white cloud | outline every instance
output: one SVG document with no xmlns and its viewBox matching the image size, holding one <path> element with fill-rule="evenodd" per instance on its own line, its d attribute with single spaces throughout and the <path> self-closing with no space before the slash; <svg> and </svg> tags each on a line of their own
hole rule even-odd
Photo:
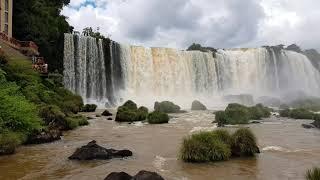
<svg viewBox="0 0 320 180">
<path fill-rule="evenodd" d="M 64 8 L 63 14 L 69 17 L 70 24 L 74 26 L 76 30 L 80 30 L 87 26 L 96 27 L 100 27 L 102 33 L 112 35 L 112 39 L 123 43 L 138 44 L 148 46 L 163 46 L 184 48 L 194 42 L 198 42 L 208 46 L 223 47 L 259 46 L 267 44 L 285 44 L 296 43 L 301 45 L 306 48 L 320 48 L 320 42 L 316 41 L 320 38 L 320 13 L 316 7 L 320 7 L 320 1 L 316 0 L 237 0 L 124 0 L 71 0 L 70 6 Z M 95 6 L 89 3 L 88 2 L 94 3 Z"/>
</svg>

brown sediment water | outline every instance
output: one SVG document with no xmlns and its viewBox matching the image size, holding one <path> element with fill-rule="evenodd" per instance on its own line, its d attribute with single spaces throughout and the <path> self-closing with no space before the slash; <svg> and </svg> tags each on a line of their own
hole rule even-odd
<svg viewBox="0 0 320 180">
<path fill-rule="evenodd" d="M 178 159 L 178 153 L 183 137 L 200 130 L 210 130 L 216 128 L 212 122 L 215 116 L 209 111 L 196 111 L 183 114 L 174 114 L 169 124 L 153 125 L 142 123 L 131 124 L 108 121 L 106 117 L 100 117 L 94 120 L 90 120 L 90 125 L 65 133 L 62 140 L 47 144 L 26 146 L 20 147 L 14 155 L 0 157 L 0 180 L 13 179 L 63 179 L 88 180 L 103 179 L 112 171 L 124 171 L 133 175 L 142 170 L 156 171 L 166 179 L 173 180 L 206 180 L 210 179 L 237 180 L 252 180 L 257 179 L 265 180 L 304 179 L 304 175 L 307 169 L 320 165 L 320 131 L 316 129 L 303 129 L 300 124 L 311 122 L 304 120 L 292 120 L 274 117 L 263 120 L 261 124 L 251 124 L 245 126 L 251 128 L 257 137 L 261 153 L 254 158 L 238 158 L 223 162 L 199 164 L 185 163 Z M 127 148 L 134 152 L 133 157 L 125 159 L 99 160 L 81 162 L 68 160 L 69 156 L 79 147 L 86 144 L 92 140 L 96 140 L 99 145 L 109 148 L 122 149 Z M 226 127 L 231 131 L 236 130 L 237 126 Z"/>
</svg>

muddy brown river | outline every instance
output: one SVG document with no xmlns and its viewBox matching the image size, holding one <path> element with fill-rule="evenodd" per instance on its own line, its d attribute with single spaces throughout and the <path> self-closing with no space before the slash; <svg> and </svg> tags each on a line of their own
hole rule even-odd
<svg viewBox="0 0 320 180">
<path fill-rule="evenodd" d="M 277 180 L 293 179 L 302 180 L 307 169 L 320 165 L 320 129 L 303 129 L 300 124 L 311 122 L 304 120 L 292 120 L 274 117 L 263 120 L 261 124 L 245 125 L 251 128 L 257 137 L 261 153 L 254 158 L 243 159 L 243 158 L 234 159 L 224 162 L 204 164 L 193 164 L 185 163 L 177 158 L 178 153 L 183 137 L 197 131 L 214 129 L 215 125 L 211 123 L 215 118 L 211 111 L 199 112 L 195 111 L 183 114 L 174 114 L 169 124 L 157 125 L 152 125 L 140 123 L 133 124 L 119 123 L 112 121 L 107 121 L 105 117 L 90 120 L 90 125 L 65 133 L 62 140 L 47 144 L 20 147 L 15 155 L 0 157 L 0 180 L 23 179 L 38 180 L 49 179 L 102 180 L 112 171 L 124 171 L 134 175 L 140 170 L 156 171 L 168 180 L 207 180 L 211 179 L 224 180 Z M 86 144 L 92 140 L 96 140 L 98 144 L 108 148 L 122 149 L 127 148 L 134 152 L 133 157 L 126 159 L 100 160 L 81 162 L 68 160 L 68 156 L 72 154 L 76 148 Z M 226 127 L 231 131 L 236 130 L 237 126 Z"/>
</svg>

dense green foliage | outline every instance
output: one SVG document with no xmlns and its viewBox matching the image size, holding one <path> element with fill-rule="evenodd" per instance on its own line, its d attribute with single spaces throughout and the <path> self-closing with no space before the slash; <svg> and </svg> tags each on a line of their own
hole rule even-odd
<svg viewBox="0 0 320 180">
<path fill-rule="evenodd" d="M 82 112 L 95 112 L 97 107 L 97 105 L 93 104 L 88 104 L 84 105 L 81 109 Z"/>
<path fill-rule="evenodd" d="M 312 119 L 316 118 L 316 114 L 306 109 L 298 108 L 300 109 L 285 109 L 280 111 L 280 116 L 283 117 L 287 117 L 295 119 Z"/>
<path fill-rule="evenodd" d="M 265 118 L 270 117 L 271 113 L 270 112 L 272 109 L 267 108 L 260 104 L 258 104 L 255 106 L 250 107 L 246 107 L 246 106 L 234 103 L 230 104 L 229 104 L 225 110 L 226 111 L 219 111 L 215 113 L 215 119 L 218 124 L 218 126 L 222 126 L 226 124 L 245 124 L 249 123 L 249 120 L 260 120 L 261 118 Z"/>
<path fill-rule="evenodd" d="M 33 41 L 39 46 L 39 50 L 42 56 L 44 56 L 49 65 L 50 70 L 58 69 L 62 73 L 63 57 L 63 49 L 64 33 L 72 32 L 73 28 L 69 25 L 64 16 L 60 14 L 63 6 L 69 4 L 70 0 L 13 0 L 13 36 L 20 40 L 29 41 Z"/>
<path fill-rule="evenodd" d="M 216 51 L 217 53 L 217 49 L 210 47 L 204 47 L 200 44 L 194 43 L 188 47 L 187 50 L 188 51 L 196 51 L 207 52 L 211 52 L 214 58 L 215 56 Z"/>
<path fill-rule="evenodd" d="M 81 97 L 75 95 L 61 86 L 62 83 L 58 83 L 54 79 L 42 77 L 31 69 L 31 61 L 27 59 L 13 57 L 9 57 L 6 64 L 0 66 L 0 137 L 8 137 L 7 139 L 1 138 L 0 143 L 0 151 L 11 153 L 16 146 L 24 142 L 32 136 L 39 134 L 48 128 L 58 128 L 59 130 L 72 129 L 67 127 L 67 118 L 72 117 L 78 112 L 83 105 Z M 82 116 L 82 121 L 78 116 L 77 120 L 78 124 L 87 124 Z"/>
<path fill-rule="evenodd" d="M 315 167 L 315 168 L 308 170 L 306 174 L 306 180 L 320 180 L 320 168 Z"/>
<path fill-rule="evenodd" d="M 145 106 L 144 108 L 143 106 L 138 109 L 136 104 L 132 101 L 130 100 L 126 102 L 123 105 L 118 107 L 118 110 L 116 116 L 115 121 L 122 122 L 127 122 L 142 121 L 146 119 L 148 114 L 148 110 Z"/>
<path fill-rule="evenodd" d="M 180 155 L 181 159 L 187 162 L 204 162 L 217 161 L 228 160 L 232 156 L 254 156 L 255 153 L 259 153 L 259 149 L 256 144 L 256 139 L 252 132 L 248 129 L 238 129 L 232 136 L 225 130 L 217 130 L 209 132 L 202 132 L 192 135 L 188 137 L 184 138 L 180 151 Z"/>
<path fill-rule="evenodd" d="M 313 111 L 320 111 L 320 98 L 314 97 L 308 97 L 310 98 L 306 98 L 298 99 L 290 103 L 290 106 L 294 108 L 301 108 Z"/>
<path fill-rule="evenodd" d="M 151 124 L 162 124 L 167 123 L 169 122 L 169 118 L 168 114 L 162 112 L 156 111 L 153 112 L 148 115 L 148 122 Z"/>
<path fill-rule="evenodd" d="M 169 101 L 165 101 L 161 102 L 155 102 L 154 106 L 154 110 L 157 111 L 167 113 L 177 113 L 181 112 L 180 110 L 181 108 L 177 105 L 176 105 L 173 103 Z"/>
</svg>

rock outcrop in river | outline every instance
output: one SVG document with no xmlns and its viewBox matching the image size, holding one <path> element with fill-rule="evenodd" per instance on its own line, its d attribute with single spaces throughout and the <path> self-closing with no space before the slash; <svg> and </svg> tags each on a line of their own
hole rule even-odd
<svg viewBox="0 0 320 180">
<path fill-rule="evenodd" d="M 129 150 L 123 150 L 107 149 L 101 146 L 97 145 L 95 140 L 93 140 L 86 145 L 79 148 L 69 157 L 69 159 L 74 160 L 86 160 L 101 159 L 105 160 L 108 159 L 117 158 L 121 158 L 125 157 L 132 156 L 132 152 Z"/>
<path fill-rule="evenodd" d="M 154 172 L 152 172 L 141 170 L 143 171 L 138 172 L 135 176 L 131 176 L 128 174 L 124 172 L 113 172 L 108 175 L 105 179 L 106 180 L 165 180 L 160 175 Z"/>
</svg>

